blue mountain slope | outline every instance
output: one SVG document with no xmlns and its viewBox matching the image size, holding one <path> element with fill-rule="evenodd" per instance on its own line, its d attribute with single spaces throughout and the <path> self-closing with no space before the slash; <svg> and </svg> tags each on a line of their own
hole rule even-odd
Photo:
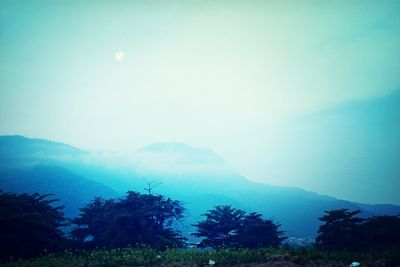
<svg viewBox="0 0 400 267">
<path fill-rule="evenodd" d="M 175 149 L 174 144 L 159 144 L 155 146 L 151 145 L 151 149 L 145 148 L 140 150 L 137 157 L 142 167 L 137 173 L 138 177 L 156 177 L 164 182 L 154 190 L 161 193 L 175 196 L 183 199 L 196 196 L 203 196 L 210 194 L 217 196 L 223 196 L 236 202 L 238 206 L 246 207 L 248 211 L 256 211 L 279 222 L 290 236 L 315 236 L 320 223 L 317 219 L 327 210 L 342 208 L 347 208 L 352 210 L 361 209 L 365 217 L 384 213 L 389 214 L 397 214 L 400 210 L 399 206 L 388 206 L 362 205 L 306 191 L 292 187 L 283 187 L 251 182 L 236 172 L 223 160 L 214 160 L 208 164 L 191 160 L 185 162 L 182 157 L 194 159 L 198 151 L 204 158 L 204 150 L 180 144 Z M 207 204 L 202 205 L 201 201 L 196 207 L 196 215 L 205 211 L 210 208 Z M 214 152 L 210 151 L 210 158 L 219 157 Z"/>
<path fill-rule="evenodd" d="M 108 198 L 112 198 L 119 195 L 112 189 L 105 185 L 78 175 L 64 168 L 51 165 L 37 165 L 31 168 L 15 169 L 9 169 L 0 171 L 0 189 L 6 192 L 25 193 L 29 193 L 54 194 L 54 197 L 60 199 L 60 202 L 56 204 L 65 206 L 64 212 L 67 217 L 71 217 L 76 216 L 80 208 L 97 196 Z"/>
<path fill-rule="evenodd" d="M 101 165 L 106 159 L 94 163 L 86 158 L 87 152 L 57 143 L 35 139 L 0 137 L 1 150 L 0 181 L 0 189 L 17 192 L 30 192 L 55 193 L 67 207 L 67 213 L 74 215 L 81 206 L 95 196 L 112 197 L 120 195 L 129 190 L 144 192 L 145 181 L 160 180 L 161 184 L 153 189 L 154 193 L 166 195 L 184 202 L 188 211 L 184 230 L 187 234 L 193 230 L 189 225 L 199 220 L 204 212 L 219 204 L 227 204 L 250 211 L 260 212 L 267 218 L 271 218 L 280 223 L 289 236 L 315 236 L 319 223 L 318 218 L 327 210 L 339 208 L 362 209 L 365 216 L 380 214 L 400 214 L 400 207 L 392 205 L 367 205 L 341 200 L 291 187 L 281 187 L 251 182 L 239 174 L 214 152 L 208 149 L 191 147 L 185 144 L 165 144 L 159 143 L 140 150 L 136 155 L 130 168 L 126 168 L 121 165 L 110 167 Z M 44 153 L 39 146 L 44 144 Z M 12 139 L 13 145 L 7 144 Z M 14 151 L 13 146 L 20 147 Z"/>
<path fill-rule="evenodd" d="M 52 163 L 61 161 L 65 162 L 79 159 L 79 157 L 88 153 L 82 150 L 62 143 L 50 141 L 42 139 L 32 139 L 17 135 L 11 136 L 0 136 L 0 168 L 7 168 L 31 166 L 40 163 Z"/>
<path fill-rule="evenodd" d="M 281 177 L 292 177 L 297 186 L 325 194 L 337 196 L 344 199 L 349 198 L 356 199 L 360 202 L 382 203 L 400 203 L 400 196 L 398 192 L 400 185 L 400 90 L 391 94 L 377 98 L 350 102 L 308 114 L 291 122 L 280 138 L 278 148 L 282 147 L 286 149 L 285 153 L 279 153 L 272 151 L 274 155 L 274 164 L 266 172 L 267 177 L 273 174 L 277 181 Z M 288 161 L 294 163 L 288 168 L 283 168 Z M 273 166 L 279 166 L 275 170 Z"/>
<path fill-rule="evenodd" d="M 76 174 L 73 169 L 68 167 L 73 163 L 79 162 L 87 152 L 71 146 L 56 142 L 40 139 L 32 139 L 20 136 L 0 136 L 0 190 L 19 193 L 32 193 L 53 194 L 61 201 L 56 205 L 65 205 L 64 211 L 67 217 L 71 217 L 76 215 L 81 207 L 96 196 L 108 198 L 118 196 L 118 194 L 111 188 L 101 183 Z"/>
</svg>

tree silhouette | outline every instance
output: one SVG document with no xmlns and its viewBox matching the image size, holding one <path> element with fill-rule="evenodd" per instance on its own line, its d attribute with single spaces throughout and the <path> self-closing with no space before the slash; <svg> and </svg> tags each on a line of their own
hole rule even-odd
<svg viewBox="0 0 400 267">
<path fill-rule="evenodd" d="M 210 246 L 216 248 L 226 247 L 233 246 L 237 246 L 237 231 L 241 228 L 243 216 L 244 216 L 245 212 L 239 209 L 232 208 L 229 204 L 224 206 L 217 206 L 213 209 L 206 212 L 203 216 L 206 216 L 206 219 L 194 225 L 197 229 L 197 232 L 192 234 L 193 236 L 200 237 L 205 237 L 201 244 L 203 246 Z"/>
<path fill-rule="evenodd" d="M 283 231 L 279 231 L 280 224 L 275 224 L 270 220 L 263 220 L 262 215 L 254 212 L 245 216 L 241 227 L 238 232 L 238 237 L 240 246 L 248 248 L 277 247 L 285 239 Z"/>
<path fill-rule="evenodd" d="M 85 247 L 91 248 L 96 247 L 114 248 L 119 247 L 147 245 L 159 249 L 181 246 L 183 239 L 178 232 L 174 231 L 171 226 L 174 221 L 179 221 L 183 216 L 184 209 L 181 203 L 159 195 L 145 194 L 129 191 L 126 198 L 105 200 L 101 198 L 96 198 L 85 207 L 81 209 L 81 215 L 72 222 L 77 226 L 71 233 L 73 238 L 83 243 Z"/>
<path fill-rule="evenodd" d="M 368 249 L 381 250 L 393 247 L 400 247 L 400 216 L 391 216 L 386 215 L 382 216 L 377 216 L 369 218 L 361 225 L 362 241 L 364 249 Z"/>
<path fill-rule="evenodd" d="M 339 209 L 337 210 L 325 211 L 325 215 L 318 219 L 326 223 L 322 224 L 318 231 L 318 236 L 316 239 L 316 244 L 318 248 L 332 250 L 341 250 L 348 249 L 352 250 L 359 249 L 361 244 L 361 232 L 360 225 L 365 219 L 353 217 L 361 212 L 359 210 L 353 211 L 348 211 L 348 209 Z"/>
<path fill-rule="evenodd" d="M 49 195 L 31 194 L 33 195 L 23 194 L 19 195 L 10 193 L 4 193 L 0 191 L 0 254 L 1 258 L 20 258 L 29 258 L 37 256 L 47 251 L 52 252 L 58 251 L 62 248 L 66 241 L 60 228 L 61 226 L 65 226 L 65 218 L 61 211 L 62 207 L 53 207 L 51 204 L 58 201 L 57 199 L 47 199 Z"/>
<path fill-rule="evenodd" d="M 260 213 L 252 213 L 248 215 L 242 210 L 233 208 L 228 205 L 223 206 L 218 206 L 202 215 L 207 216 L 205 220 L 193 225 L 197 227 L 197 232 L 192 234 L 197 237 L 206 237 L 201 243 L 202 246 L 210 246 L 215 248 L 232 247 L 241 247 L 254 248 L 275 246 L 279 245 L 284 238 L 283 236 L 283 232 L 278 230 L 280 225 L 276 225 L 270 220 L 263 220 Z"/>
</svg>

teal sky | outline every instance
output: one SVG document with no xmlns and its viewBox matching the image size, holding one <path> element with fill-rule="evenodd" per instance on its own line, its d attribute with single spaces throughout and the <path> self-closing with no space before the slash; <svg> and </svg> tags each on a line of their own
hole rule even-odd
<svg viewBox="0 0 400 267">
<path fill-rule="evenodd" d="M 294 186 L 352 200 L 374 203 L 400 203 L 400 197 L 389 188 L 400 188 L 400 155 L 399 113 L 400 65 L 400 1 L 39 1 L 0 0 L 0 134 L 17 134 L 56 140 L 89 149 L 129 152 L 157 141 L 178 141 L 211 148 L 219 153 L 234 167 L 248 178 L 273 184 Z M 355 193 L 345 185 L 335 183 L 339 177 L 345 181 L 356 181 L 361 193 Z M 380 189 L 373 194 L 366 187 Z M 333 115 L 336 124 L 330 124 Z"/>
</svg>

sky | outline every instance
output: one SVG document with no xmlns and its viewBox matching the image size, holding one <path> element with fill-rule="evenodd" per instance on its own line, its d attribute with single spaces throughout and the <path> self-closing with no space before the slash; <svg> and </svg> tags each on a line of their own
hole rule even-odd
<svg viewBox="0 0 400 267">
<path fill-rule="evenodd" d="M 211 148 L 223 157 L 237 170 L 249 179 L 277 185 L 294 186 L 341 198 L 369 203 L 400 203 L 400 198 L 394 189 L 400 188 L 400 134 L 398 123 L 400 104 L 398 93 L 400 89 L 400 1 L 143 1 L 39 1 L 0 0 L 0 134 L 17 134 L 60 141 L 86 149 L 131 152 L 155 142 L 185 142 L 192 145 Z M 356 194 L 351 182 L 360 189 Z"/>
</svg>

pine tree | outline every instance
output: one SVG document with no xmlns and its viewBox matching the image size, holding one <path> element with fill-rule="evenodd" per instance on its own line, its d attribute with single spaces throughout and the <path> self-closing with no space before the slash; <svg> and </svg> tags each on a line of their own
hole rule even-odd
<svg viewBox="0 0 400 267">
<path fill-rule="evenodd" d="M 361 212 L 359 210 L 353 211 L 348 211 L 348 209 L 339 209 L 337 210 L 325 211 L 325 215 L 318 219 L 326 223 L 322 224 L 318 231 L 318 236 L 316 239 L 316 246 L 322 249 L 335 250 L 341 250 L 348 249 L 352 250 L 357 249 L 360 247 L 361 232 L 360 225 L 364 220 L 363 218 L 353 217 Z"/>
<path fill-rule="evenodd" d="M 64 207 L 53 207 L 52 204 L 58 201 L 57 199 L 48 199 L 49 195 L 31 194 L 33 195 L 23 194 L 19 195 L 10 193 L 4 193 L 0 191 L 0 254 L 1 258 L 20 258 L 29 258 L 37 256 L 46 252 L 55 252 L 62 249 L 66 241 L 60 227 L 65 226 L 65 219 L 61 209 Z"/>
</svg>

